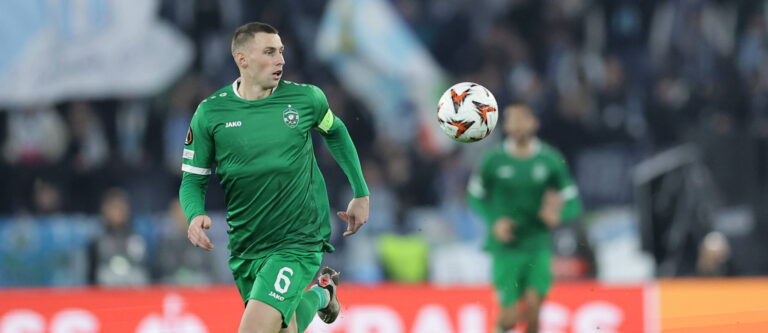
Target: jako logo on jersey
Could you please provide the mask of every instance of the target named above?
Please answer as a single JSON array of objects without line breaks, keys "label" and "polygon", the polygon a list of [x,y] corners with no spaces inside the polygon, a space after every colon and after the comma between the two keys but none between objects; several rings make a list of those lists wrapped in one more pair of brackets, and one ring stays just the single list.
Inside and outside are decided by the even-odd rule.
[{"label": "jako logo on jersey", "polygon": [[234,121],[232,122],[227,122],[225,126],[225,128],[234,127],[238,127],[242,126],[242,122],[240,121]]},{"label": "jako logo on jersey", "polygon": [[280,301],[284,301],[284,296],[277,295],[274,291],[270,291],[269,296],[273,297],[279,300]]},{"label": "jako logo on jersey", "polygon": [[287,110],[286,108],[283,112],[283,118],[284,122],[287,126],[291,128],[295,128],[298,124],[299,120],[299,114],[297,110],[293,108],[292,109],[292,105],[288,105]]}]

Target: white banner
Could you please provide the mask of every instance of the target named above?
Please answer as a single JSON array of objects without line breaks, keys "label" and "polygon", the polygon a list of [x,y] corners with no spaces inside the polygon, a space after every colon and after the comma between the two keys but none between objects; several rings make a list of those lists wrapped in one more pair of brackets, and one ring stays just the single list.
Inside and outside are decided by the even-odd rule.
[{"label": "white banner", "polygon": [[420,140],[430,149],[445,150],[452,143],[438,128],[436,114],[438,100],[443,91],[450,86],[446,75],[425,47],[414,35],[387,1],[377,0],[331,0],[328,5],[319,29],[316,47],[319,57],[330,65],[346,89],[363,100],[376,116],[378,129],[394,139],[404,143]]},{"label": "white banner", "polygon": [[193,45],[187,38],[169,24],[161,22],[158,17],[159,2],[155,0],[74,0],[62,1],[27,0],[23,1],[0,1],[0,45],[4,46],[0,54],[0,106],[27,105],[33,103],[46,103],[78,98],[137,97],[154,94],[165,88],[185,72],[193,58]]}]

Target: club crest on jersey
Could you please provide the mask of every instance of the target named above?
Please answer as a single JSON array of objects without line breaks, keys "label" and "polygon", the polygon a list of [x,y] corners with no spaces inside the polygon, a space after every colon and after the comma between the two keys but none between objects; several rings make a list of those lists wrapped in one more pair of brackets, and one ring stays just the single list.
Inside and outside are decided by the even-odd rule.
[{"label": "club crest on jersey", "polygon": [[287,126],[291,128],[295,128],[298,124],[299,120],[299,114],[297,110],[291,107],[293,106],[289,105],[288,106],[283,112],[283,118],[284,122]]}]

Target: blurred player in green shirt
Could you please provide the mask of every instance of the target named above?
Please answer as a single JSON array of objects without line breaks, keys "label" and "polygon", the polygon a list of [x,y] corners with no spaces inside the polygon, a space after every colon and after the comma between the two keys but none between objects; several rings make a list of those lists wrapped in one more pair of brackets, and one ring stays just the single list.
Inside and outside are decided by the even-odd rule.
[{"label": "blurred player in green shirt", "polygon": [[368,189],[363,178],[357,153],[343,122],[333,115],[323,92],[315,86],[281,80],[284,64],[283,45],[276,29],[268,24],[255,22],[244,25],[237,29],[233,37],[231,51],[241,76],[201,102],[192,118],[183,153],[183,176],[180,188],[180,201],[189,222],[188,238],[196,246],[210,251],[214,247],[203,230],[211,228],[211,221],[204,209],[205,194],[212,165],[216,164],[215,173],[225,193],[230,253],[229,264],[239,291],[246,306],[238,332],[303,332],[316,313],[327,323],[334,322],[341,308],[336,296],[338,273],[327,267],[320,270],[317,285],[304,292],[317,272],[324,252],[333,252],[333,247],[328,243],[330,236],[330,209],[324,180],[315,159],[310,131],[314,129],[321,134],[328,148],[349,179],[354,195],[346,211],[336,214],[349,224],[344,236],[353,234],[367,221],[369,212]]},{"label": "blurred player in green shirt", "polygon": [[[537,332],[540,307],[552,283],[551,261],[552,255],[550,229],[575,218],[581,213],[582,208],[577,189],[572,180],[563,157],[556,149],[538,140],[535,136],[539,122],[527,106],[514,105],[506,108],[504,115],[504,129],[508,138],[484,156],[479,167],[471,177],[468,187],[468,198],[471,206],[489,225],[486,246],[492,257],[493,280],[502,309],[499,321],[499,331],[505,332],[513,329],[520,318],[527,324],[527,332]],[[521,318],[517,304],[521,299],[526,303]]]}]

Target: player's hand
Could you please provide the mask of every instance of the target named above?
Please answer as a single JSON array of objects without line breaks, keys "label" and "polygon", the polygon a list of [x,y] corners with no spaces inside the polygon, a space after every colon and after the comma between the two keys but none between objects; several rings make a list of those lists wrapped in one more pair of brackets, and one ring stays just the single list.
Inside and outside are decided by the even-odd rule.
[{"label": "player's hand", "polygon": [[561,210],[563,205],[563,201],[561,197],[557,191],[553,190],[547,190],[544,195],[539,213],[539,217],[548,227],[552,228],[556,227],[560,224],[561,220]]},{"label": "player's hand", "polygon": [[209,216],[205,215],[197,215],[191,222],[188,228],[188,238],[193,245],[204,249],[210,251],[214,248],[214,246],[204,231],[204,229],[209,229],[211,226],[211,220]]},{"label": "player's hand", "polygon": [[338,211],[337,214],[340,218],[348,224],[347,229],[343,234],[343,236],[348,236],[357,232],[359,228],[367,222],[369,215],[369,196],[365,196],[358,198],[353,198],[349,204],[346,212]]},{"label": "player's hand", "polygon": [[514,239],[514,235],[515,221],[510,218],[506,217],[501,217],[497,219],[493,226],[493,233],[497,240],[503,243],[511,243]]}]

